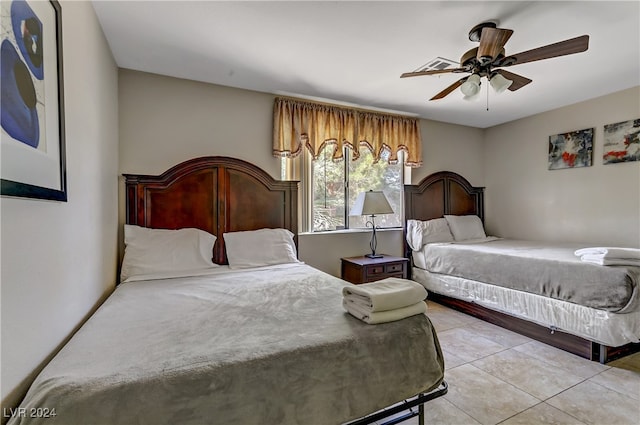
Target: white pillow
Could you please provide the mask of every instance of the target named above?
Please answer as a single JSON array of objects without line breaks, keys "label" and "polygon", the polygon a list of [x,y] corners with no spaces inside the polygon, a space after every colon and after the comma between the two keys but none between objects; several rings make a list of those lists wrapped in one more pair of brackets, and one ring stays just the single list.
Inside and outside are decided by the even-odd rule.
[{"label": "white pillow", "polygon": [[444,216],[448,223],[450,229],[455,241],[459,241],[475,239],[484,239],[486,236],[482,222],[477,215],[468,215],[462,216],[446,215]]},{"label": "white pillow", "polygon": [[187,228],[175,230],[146,228],[138,226],[124,224],[124,233],[125,251],[121,273],[121,282],[133,276],[167,272],[194,270],[215,267],[219,266],[212,262],[213,248],[216,239],[214,235],[199,229]]},{"label": "white pillow", "polygon": [[417,251],[421,249],[424,244],[439,242],[453,242],[454,238],[451,232],[448,224],[446,218],[439,218],[426,221],[412,220],[408,220],[407,225],[407,241],[412,250]]},{"label": "white pillow", "polygon": [[230,268],[240,268],[255,267],[287,263],[295,263],[300,262],[297,258],[297,253],[295,244],[293,238],[293,233],[286,229],[259,229],[261,230],[232,232],[223,234],[225,242],[226,252]]}]

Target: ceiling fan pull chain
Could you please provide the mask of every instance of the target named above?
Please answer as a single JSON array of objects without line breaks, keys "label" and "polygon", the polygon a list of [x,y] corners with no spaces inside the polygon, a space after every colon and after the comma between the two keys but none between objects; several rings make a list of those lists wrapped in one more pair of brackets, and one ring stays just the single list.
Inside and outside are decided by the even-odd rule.
[{"label": "ceiling fan pull chain", "polygon": [[487,92],[486,106],[486,110],[489,111],[489,89],[487,85],[486,94]]}]

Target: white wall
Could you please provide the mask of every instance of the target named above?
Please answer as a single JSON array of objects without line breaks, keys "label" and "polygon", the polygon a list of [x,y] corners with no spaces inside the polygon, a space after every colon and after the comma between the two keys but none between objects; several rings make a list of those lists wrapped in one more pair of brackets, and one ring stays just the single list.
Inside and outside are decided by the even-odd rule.
[{"label": "white wall", "polygon": [[[371,252],[369,245],[371,238],[371,231],[357,231],[324,232],[315,234],[299,234],[299,256],[300,260],[322,271],[339,277],[341,272],[341,263],[340,258],[345,257],[360,256]],[[404,257],[403,251],[404,247],[402,230],[382,230],[376,232],[377,244],[376,252],[399,257]]]},{"label": "white wall", "polygon": [[[271,143],[274,95],[121,69],[119,78],[120,116],[120,173],[138,173],[157,174],[182,161],[199,156],[210,155],[235,156],[258,165],[275,178],[279,178],[280,162],[271,155]],[[423,120],[421,124],[424,166],[413,171],[412,182],[416,183],[423,177],[435,171],[452,169],[468,176],[474,184],[482,185],[482,164],[479,158],[482,142],[482,130]],[[340,275],[340,257],[359,255],[368,252],[370,232],[344,232],[343,233],[299,235],[299,259],[329,273]],[[403,255],[402,230],[379,232],[378,251],[393,255]],[[124,221],[124,186],[121,182],[120,221]]]},{"label": "white wall", "polygon": [[483,130],[476,128],[427,120],[421,120],[421,131],[423,142],[423,166],[412,171],[412,184],[417,184],[425,177],[437,171],[452,171],[464,176],[473,186],[484,186],[484,165],[482,160],[483,156]]},{"label": "white wall", "polygon": [[[120,173],[139,173],[158,174],[180,162],[197,156],[212,155],[235,156],[260,166],[275,178],[279,178],[280,169],[279,160],[272,156],[272,139],[273,95],[121,69],[119,81],[120,116]],[[412,173],[412,182],[416,183],[423,177],[435,171],[452,169],[466,175],[476,185],[483,185],[482,163],[480,159],[482,140],[482,130],[422,120],[423,154],[424,165]],[[359,255],[367,252],[371,232],[343,232],[345,233],[299,235],[299,256],[301,260],[331,274],[340,275],[340,257]],[[403,238],[401,230],[379,232],[378,251],[393,255],[403,255]],[[124,186],[121,181],[120,223],[124,221]]]},{"label": "white wall", "polygon": [[137,173],[158,174],[178,163],[195,157],[215,155],[236,157],[253,163],[275,177],[279,176],[280,165],[278,160],[272,156],[272,116],[273,95],[122,69],[119,77],[120,167],[121,173]]},{"label": "white wall", "polygon": [[90,2],[62,2],[64,76],[68,195],[67,203],[1,197],[1,323],[2,345],[1,349],[2,407],[14,407],[22,397],[34,375],[114,286],[117,260],[117,151],[118,147],[117,102],[117,69]]},{"label": "white wall", "polygon": [[[486,222],[488,232],[495,235],[536,240],[585,242],[590,244],[640,247],[640,161],[603,165],[603,125],[640,118],[640,86],[624,91],[487,129],[484,136],[484,169],[486,185]],[[548,170],[548,139],[551,135],[594,127],[593,166],[573,169]]]}]

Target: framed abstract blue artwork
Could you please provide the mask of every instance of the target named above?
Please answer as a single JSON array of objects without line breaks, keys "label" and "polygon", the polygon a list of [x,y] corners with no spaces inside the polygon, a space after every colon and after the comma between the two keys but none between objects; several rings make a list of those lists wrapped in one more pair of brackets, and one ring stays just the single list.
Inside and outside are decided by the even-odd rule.
[{"label": "framed abstract blue artwork", "polygon": [[0,136],[1,160],[1,195],[62,201],[67,200],[62,49],[62,25],[60,4],[56,1],[2,0],[0,7],[1,36],[0,49],[0,98],[1,132]]}]

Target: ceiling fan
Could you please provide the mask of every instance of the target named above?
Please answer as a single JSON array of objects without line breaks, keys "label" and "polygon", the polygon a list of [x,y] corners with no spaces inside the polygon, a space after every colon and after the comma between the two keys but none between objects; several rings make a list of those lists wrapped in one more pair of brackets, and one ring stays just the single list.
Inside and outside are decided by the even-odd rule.
[{"label": "ceiling fan", "polygon": [[546,59],[583,52],[588,50],[589,36],[585,35],[515,54],[505,56],[504,46],[514,32],[510,29],[498,28],[496,22],[488,21],[479,24],[472,28],[468,36],[471,41],[479,42],[479,46],[470,50],[463,54],[460,60],[460,66],[456,68],[434,69],[421,69],[413,72],[403,73],[400,78],[449,73],[468,73],[472,75],[461,78],[434,96],[430,100],[442,99],[459,87],[467,99],[476,98],[480,90],[480,77],[487,77],[493,88],[498,92],[506,90],[515,91],[532,82],[530,79],[500,68]]}]

